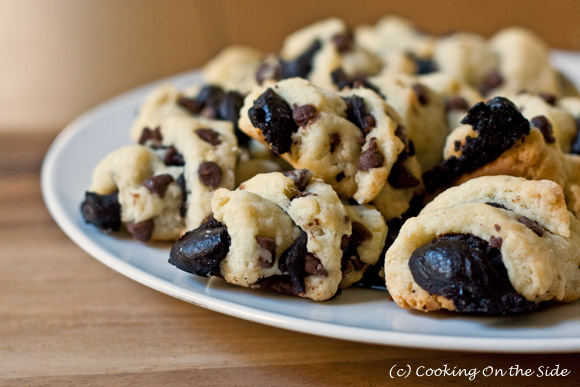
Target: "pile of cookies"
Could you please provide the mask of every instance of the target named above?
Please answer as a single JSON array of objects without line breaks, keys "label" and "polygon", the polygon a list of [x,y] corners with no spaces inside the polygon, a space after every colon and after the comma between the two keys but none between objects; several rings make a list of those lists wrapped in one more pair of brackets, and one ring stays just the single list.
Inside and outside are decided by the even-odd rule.
[{"label": "pile of cookies", "polygon": [[142,105],[129,134],[136,144],[117,149],[99,163],[80,209],[85,220],[101,229],[117,231],[123,228],[140,241],[175,241],[168,261],[180,269],[201,276],[216,276],[238,286],[270,289],[319,301],[328,300],[354,284],[383,285],[400,307],[428,311],[441,309],[492,314],[508,314],[532,311],[550,302],[571,302],[580,298],[580,99],[574,86],[549,63],[549,49],[535,34],[520,28],[503,29],[489,39],[461,32],[431,37],[398,17],[384,17],[375,25],[350,29],[343,21],[333,18],[319,22],[289,35],[278,54],[267,55],[250,47],[234,46],[226,48],[203,68],[203,82],[181,90],[167,84],[152,91]]}]

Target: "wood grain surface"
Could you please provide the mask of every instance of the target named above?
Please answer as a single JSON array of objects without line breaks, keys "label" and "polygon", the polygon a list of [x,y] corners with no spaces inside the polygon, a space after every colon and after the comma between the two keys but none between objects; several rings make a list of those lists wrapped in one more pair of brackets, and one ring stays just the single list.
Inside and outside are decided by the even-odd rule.
[{"label": "wood grain surface", "polygon": [[[212,312],[163,295],[122,276],[93,259],[68,239],[52,220],[43,203],[40,191],[39,172],[43,156],[57,132],[53,130],[0,133],[0,305],[0,385],[87,386],[146,386],[187,385],[196,386],[355,385],[359,386],[420,384],[425,385],[511,384],[572,386],[580,384],[580,354],[518,355],[448,352],[369,345],[312,336],[261,325]],[[472,383],[465,377],[415,377],[391,379],[388,371],[394,366],[461,368],[507,368],[517,365],[521,368],[554,367],[571,369],[570,376],[556,378],[518,377],[478,378]]]}]

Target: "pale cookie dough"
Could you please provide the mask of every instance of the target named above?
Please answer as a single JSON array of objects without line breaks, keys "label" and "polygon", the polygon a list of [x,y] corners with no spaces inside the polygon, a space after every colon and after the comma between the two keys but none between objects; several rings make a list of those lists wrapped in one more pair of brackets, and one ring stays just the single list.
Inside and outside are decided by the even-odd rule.
[{"label": "pale cookie dough", "polygon": [[[390,294],[400,307],[428,311],[444,309],[466,312],[501,314],[521,313],[536,309],[540,302],[553,300],[563,302],[572,302],[580,297],[580,225],[574,216],[567,211],[562,189],[551,181],[530,181],[502,176],[489,176],[480,178],[441,194],[438,200],[423,210],[418,217],[409,219],[403,226],[399,235],[387,253],[385,261],[386,284]],[[454,197],[460,197],[458,203],[454,203]],[[552,210],[556,216],[550,218]]]},{"label": "pale cookie dough", "polygon": [[256,75],[259,67],[263,59],[264,54],[258,50],[251,47],[237,45],[233,45],[225,48],[215,57],[204,66],[202,72],[204,83],[219,86],[223,89],[236,91],[242,94],[246,94],[256,85]]},{"label": "pale cookie dough", "polygon": [[415,158],[412,144],[407,139],[405,130],[398,115],[372,90],[362,88],[346,89],[339,93],[331,92],[318,88],[304,80],[296,78],[283,81],[253,90],[246,99],[239,124],[242,131],[265,144],[296,168],[306,168],[312,170],[316,176],[331,184],[340,196],[346,199],[354,198],[360,204],[368,203],[382,194],[384,203],[391,198],[390,191],[383,192],[388,185],[394,190],[404,190],[406,202],[396,206],[404,207],[416,191],[421,189],[420,169]]}]

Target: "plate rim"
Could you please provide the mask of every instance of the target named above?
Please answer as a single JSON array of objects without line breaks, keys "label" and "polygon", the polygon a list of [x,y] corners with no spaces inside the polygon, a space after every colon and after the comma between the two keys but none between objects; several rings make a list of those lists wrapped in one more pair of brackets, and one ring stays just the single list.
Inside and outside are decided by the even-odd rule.
[{"label": "plate rim", "polygon": [[[132,103],[136,96],[158,85],[165,83],[179,84],[199,76],[200,70],[193,70],[160,79],[132,89],[105,101],[88,110],[70,123],[59,133],[51,144],[44,158],[41,169],[41,190],[43,199],[50,214],[62,231],[77,245],[89,255],[120,274],[150,288],[183,301],[220,313],[246,320],[292,331],[331,338],[363,343],[423,349],[505,353],[559,353],[580,351],[580,337],[548,338],[517,338],[456,336],[403,332],[356,327],[286,315],[238,304],[234,302],[214,297],[178,286],[134,266],[113,255],[83,233],[66,213],[59,200],[53,185],[56,162],[61,151],[78,135],[87,127],[87,123],[92,122],[113,109],[118,109],[127,104]],[[572,55],[580,59],[580,53],[556,51],[555,55],[565,57]]]}]

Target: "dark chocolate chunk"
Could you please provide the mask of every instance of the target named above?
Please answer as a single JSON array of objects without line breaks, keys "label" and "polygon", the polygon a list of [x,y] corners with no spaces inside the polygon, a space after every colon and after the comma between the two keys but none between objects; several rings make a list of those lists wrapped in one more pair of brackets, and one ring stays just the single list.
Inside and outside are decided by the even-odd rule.
[{"label": "dark chocolate chunk", "polygon": [[544,233],[544,229],[540,224],[529,218],[524,216],[520,216],[517,220],[524,225],[530,229],[537,235],[540,237],[542,237]]},{"label": "dark chocolate chunk", "polygon": [[368,81],[366,75],[357,75],[351,76],[347,75],[341,67],[340,67],[332,71],[331,76],[332,82],[341,90],[347,87],[352,88],[357,88],[362,87],[370,89],[374,91],[378,94],[384,99],[385,97],[376,86],[369,82]]},{"label": "dark chocolate chunk", "polygon": [[185,217],[187,210],[187,194],[185,178],[183,173],[177,178],[177,183],[181,189],[182,197],[182,202],[179,207],[179,213],[182,218]]},{"label": "dark chocolate chunk", "polygon": [[368,148],[362,152],[361,152],[358,165],[358,169],[362,171],[368,171],[369,169],[376,168],[383,166],[384,159],[383,155],[378,148],[377,142],[375,137],[371,137]]},{"label": "dark chocolate chunk", "polygon": [[191,112],[191,113],[196,114],[200,114],[203,109],[204,105],[202,102],[194,98],[189,98],[184,96],[180,96],[177,101],[178,104]]},{"label": "dark chocolate chunk", "polygon": [[106,230],[119,231],[121,224],[121,207],[118,201],[118,191],[111,194],[102,195],[92,192],[85,192],[85,199],[81,205],[81,212],[85,221],[101,229]]},{"label": "dark chocolate chunk", "polygon": [[392,167],[387,180],[390,185],[394,188],[399,189],[406,189],[416,187],[421,183],[419,179],[412,175],[406,167],[404,163],[407,157],[406,157],[401,153],[395,163]]},{"label": "dark chocolate chunk", "polygon": [[153,142],[153,147],[157,147],[161,146],[162,140],[163,138],[159,126],[152,130],[146,126],[143,130],[141,134],[140,138],[138,142],[140,145],[144,145],[150,140],[154,141]]},{"label": "dark chocolate chunk", "polygon": [[361,270],[365,265],[359,258],[357,250],[358,246],[367,240],[372,238],[371,232],[360,222],[352,221],[352,234],[348,237],[343,236],[341,243],[341,248],[343,251],[343,255],[341,259],[341,269],[343,277],[354,270]]},{"label": "dark chocolate chunk", "polygon": [[196,129],[195,132],[202,140],[214,146],[221,144],[221,141],[220,134],[216,131],[212,129],[206,128],[202,128],[200,129]]},{"label": "dark chocolate chunk", "polygon": [[181,166],[185,165],[185,162],[182,154],[178,152],[176,148],[173,146],[169,146],[171,147],[168,147],[166,152],[164,156],[164,164],[170,166]]},{"label": "dark chocolate chunk", "polygon": [[244,97],[239,93],[235,91],[227,91],[222,97],[219,103],[218,116],[220,119],[232,122],[236,128],[240,115],[240,110],[242,109],[244,101]]},{"label": "dark chocolate chunk", "polygon": [[282,78],[284,79],[296,77],[306,78],[311,71],[312,67],[312,63],[314,55],[319,51],[322,46],[321,42],[317,39],[307,48],[305,52],[293,60],[287,61],[281,59],[280,62],[282,69]]},{"label": "dark chocolate chunk", "polygon": [[417,71],[417,75],[422,75],[432,73],[438,70],[438,67],[433,59],[429,58],[420,58],[413,55],[412,58],[414,60],[416,67]]},{"label": "dark chocolate chunk", "polygon": [[127,223],[126,226],[128,231],[137,239],[143,242],[148,242],[151,238],[154,227],[154,222],[152,218],[147,220],[136,223]]},{"label": "dark chocolate chunk", "polygon": [[307,105],[297,106],[295,103],[292,107],[293,111],[292,116],[294,121],[299,127],[303,127],[307,126],[310,122],[318,117],[318,113],[317,108],[311,105]]},{"label": "dark chocolate chunk", "polygon": [[368,134],[376,124],[375,120],[373,116],[367,113],[366,105],[363,98],[355,95],[354,96],[343,98],[347,105],[347,119],[358,127],[362,131],[364,135]]},{"label": "dark chocolate chunk", "polygon": [[576,118],[576,127],[577,133],[575,137],[572,142],[571,151],[571,153],[576,154],[580,154],[580,118]]},{"label": "dark chocolate chunk", "polygon": [[254,126],[260,129],[266,141],[274,152],[278,154],[283,154],[290,150],[292,143],[292,133],[296,132],[298,128],[293,118],[293,113],[291,108],[288,103],[281,98],[272,88],[268,88],[264,93],[260,95],[248,112],[250,120]]},{"label": "dark chocolate chunk", "polygon": [[498,87],[503,84],[504,81],[502,76],[499,72],[495,71],[492,71],[486,76],[480,89],[481,94],[486,95],[490,92],[497,87]]},{"label": "dark chocolate chunk", "polygon": [[464,98],[460,96],[454,96],[446,100],[446,110],[449,111],[466,111],[469,109],[469,105],[468,101]]},{"label": "dark chocolate chunk", "polygon": [[461,147],[461,142],[459,140],[455,140],[454,143],[454,149],[455,151],[459,151]]},{"label": "dark chocolate chunk", "polygon": [[174,181],[173,175],[167,174],[162,174],[160,175],[154,176],[145,180],[143,184],[151,193],[156,194],[163,199],[167,190],[169,184]]},{"label": "dark chocolate chunk", "polygon": [[223,174],[221,167],[216,163],[211,161],[207,161],[200,164],[198,171],[198,175],[201,182],[205,185],[212,188],[218,188],[220,185],[222,180]]},{"label": "dark chocolate chunk", "polygon": [[269,268],[273,267],[275,260],[275,254],[276,244],[274,240],[270,238],[257,236],[256,239],[257,242],[264,251],[260,254],[259,259],[259,265],[263,268]]},{"label": "dark chocolate chunk", "polygon": [[514,290],[510,282],[503,264],[500,250],[491,246],[485,241],[470,234],[450,234],[436,238],[415,250],[409,260],[409,268],[416,283],[429,293],[445,297],[452,300],[457,312],[471,312],[491,314],[509,314],[526,312],[537,309],[539,305],[529,301]]},{"label": "dark chocolate chunk", "polygon": [[538,96],[544,100],[547,103],[553,106],[556,104],[557,98],[555,95],[548,93],[539,93]]},{"label": "dark chocolate chunk", "polygon": [[306,253],[305,256],[304,268],[304,272],[306,276],[312,275],[323,276],[327,276],[328,273],[319,259],[310,253]]},{"label": "dark chocolate chunk", "polygon": [[332,37],[332,40],[336,47],[339,52],[346,52],[352,49],[353,43],[353,38],[354,38],[351,30],[347,30],[346,33],[341,34],[337,34]]},{"label": "dark chocolate chunk", "polygon": [[372,238],[372,233],[367,229],[365,225],[361,223],[356,221],[352,221],[352,233],[349,239],[349,243],[357,247],[364,242]]},{"label": "dark chocolate chunk", "polygon": [[271,63],[263,62],[258,68],[256,74],[256,80],[260,85],[266,80],[272,80],[277,81],[282,79],[282,66],[278,63]]},{"label": "dark chocolate chunk", "polygon": [[495,97],[485,103],[481,102],[472,107],[467,113],[466,117],[462,120],[462,124],[470,124],[479,136],[466,138],[466,142],[461,148],[462,153],[459,157],[453,156],[445,160],[431,171],[427,171],[422,177],[429,192],[434,192],[437,188],[450,186],[461,175],[474,171],[497,158],[505,151],[509,149],[519,140],[530,133],[530,124],[521,114],[515,105],[507,99],[502,97]]},{"label": "dark chocolate chunk", "polygon": [[205,277],[209,275],[220,276],[220,263],[226,256],[229,251],[230,243],[230,237],[226,227],[212,217],[206,222],[196,229],[188,232],[181,237],[173,246],[170,252],[169,263],[184,271],[201,276]]},{"label": "dark chocolate chunk", "polygon": [[335,152],[338,145],[340,144],[341,140],[340,135],[337,133],[335,133],[331,135],[330,140],[330,153],[334,153]]},{"label": "dark chocolate chunk", "polygon": [[425,105],[429,103],[428,93],[427,89],[422,84],[418,83],[417,83],[413,85],[412,84],[412,89],[421,105]]},{"label": "dark chocolate chunk", "polygon": [[266,288],[282,293],[287,294],[291,294],[296,295],[304,293],[294,287],[291,277],[288,275],[275,275],[260,279],[255,284],[262,288]]},{"label": "dark chocolate chunk", "polygon": [[556,140],[553,134],[553,130],[552,125],[548,119],[542,115],[541,116],[537,116],[531,119],[530,123],[541,131],[542,134],[546,143],[554,143]]},{"label": "dark chocolate chunk", "polygon": [[307,253],[307,243],[308,239],[306,233],[302,231],[300,235],[287,250],[282,253],[278,262],[278,267],[283,274],[288,274],[295,294],[302,294],[306,292],[306,289],[304,283],[304,274],[305,256]]},{"label": "dark chocolate chunk", "polygon": [[284,176],[292,178],[295,181],[296,187],[299,191],[303,191],[310,182],[313,175],[311,171],[307,169],[300,169],[296,170],[293,170],[281,172]]},{"label": "dark chocolate chunk", "polygon": [[345,178],[346,176],[344,172],[342,172],[338,173],[335,177],[336,181],[339,182]]}]

